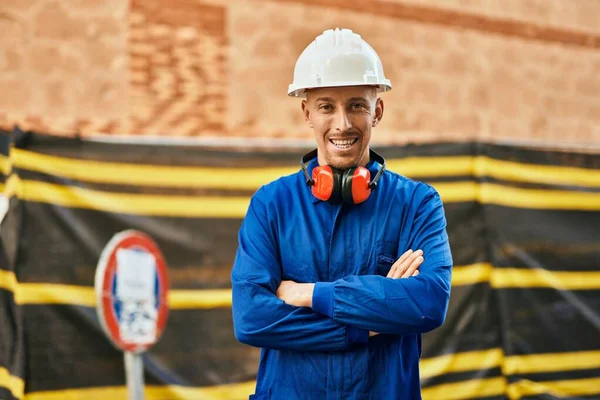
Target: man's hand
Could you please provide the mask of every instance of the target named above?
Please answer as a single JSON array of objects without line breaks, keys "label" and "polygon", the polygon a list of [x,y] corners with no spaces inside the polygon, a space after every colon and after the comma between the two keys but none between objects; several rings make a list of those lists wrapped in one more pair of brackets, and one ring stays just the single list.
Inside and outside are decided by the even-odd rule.
[{"label": "man's hand", "polygon": [[314,287],[314,283],[297,283],[293,281],[282,281],[276,293],[277,297],[282,300],[287,304],[298,307],[312,307],[312,300]]},{"label": "man's hand", "polygon": [[[298,307],[312,307],[312,300],[314,288],[314,283],[297,283],[293,281],[287,281],[283,280],[276,293],[277,297],[282,300],[287,304]],[[412,250],[408,250],[395,262],[388,273],[387,278],[397,279],[400,278],[407,278],[413,276],[417,276],[419,273],[418,269],[424,260],[422,250],[418,250],[414,252]],[[377,332],[369,332],[369,336],[374,336],[378,334]]]},{"label": "man's hand", "polygon": [[386,277],[394,279],[403,278],[407,278],[413,276],[417,276],[419,273],[418,269],[424,260],[422,250],[418,250],[414,252],[411,248],[403,254],[392,266]]}]

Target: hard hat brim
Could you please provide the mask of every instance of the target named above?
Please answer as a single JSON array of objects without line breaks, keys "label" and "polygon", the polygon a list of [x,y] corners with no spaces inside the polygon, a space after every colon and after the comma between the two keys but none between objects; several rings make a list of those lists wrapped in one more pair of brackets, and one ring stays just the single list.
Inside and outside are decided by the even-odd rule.
[{"label": "hard hat brim", "polygon": [[307,87],[290,84],[288,88],[288,96],[302,98],[306,98],[306,93],[308,90],[322,88],[348,87],[357,86],[371,86],[377,88],[377,93],[385,92],[390,91],[392,87],[390,81],[386,79],[384,83],[360,82],[332,82],[325,85],[318,85]]}]

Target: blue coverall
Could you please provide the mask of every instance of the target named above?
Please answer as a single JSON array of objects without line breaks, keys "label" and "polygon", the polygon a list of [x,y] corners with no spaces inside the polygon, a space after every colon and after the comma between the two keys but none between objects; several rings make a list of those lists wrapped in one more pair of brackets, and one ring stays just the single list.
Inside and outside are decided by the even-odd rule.
[{"label": "blue coverall", "polygon": [[[314,198],[301,171],[263,186],[253,196],[239,233],[239,245],[232,273],[234,333],[240,342],[262,348],[255,393],[250,399],[314,400],[420,399],[419,360],[421,353],[421,334],[439,327],[444,321],[450,296],[452,259],[446,229],[446,221],[441,199],[436,191],[425,183],[414,181],[395,173],[386,171],[366,202],[356,205],[327,203]],[[303,283],[315,283],[312,308],[290,306],[274,294],[283,279]],[[393,263],[408,249],[423,249],[424,261],[416,277],[397,279],[385,278]],[[372,161],[367,165],[373,177],[380,165]],[[318,162],[313,159],[308,165],[309,176]],[[381,333],[369,339],[369,331]]]}]

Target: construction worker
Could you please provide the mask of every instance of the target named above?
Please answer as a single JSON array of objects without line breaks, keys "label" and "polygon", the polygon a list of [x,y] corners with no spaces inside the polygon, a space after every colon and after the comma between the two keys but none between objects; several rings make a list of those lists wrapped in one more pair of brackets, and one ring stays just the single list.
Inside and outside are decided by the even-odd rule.
[{"label": "construction worker", "polygon": [[300,171],[263,186],[254,194],[239,233],[239,244],[232,273],[234,331],[239,342],[262,348],[255,393],[249,399],[336,399],[420,399],[419,361],[421,353],[421,334],[439,327],[444,322],[450,295],[452,259],[446,229],[446,221],[440,196],[432,187],[386,170],[384,159],[370,148],[371,133],[384,116],[384,104],[378,93],[391,90],[391,82],[385,78],[381,61],[372,47],[350,29],[326,30],[308,46],[298,59],[288,94],[302,99],[301,107],[307,124],[314,132],[317,148],[303,157]]}]

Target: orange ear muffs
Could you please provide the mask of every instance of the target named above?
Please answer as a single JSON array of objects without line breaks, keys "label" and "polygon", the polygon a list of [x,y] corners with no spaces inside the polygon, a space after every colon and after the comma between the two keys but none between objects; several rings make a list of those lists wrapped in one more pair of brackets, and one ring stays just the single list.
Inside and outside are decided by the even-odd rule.
[{"label": "orange ear muffs", "polygon": [[342,181],[342,197],[344,201],[350,204],[359,204],[367,200],[371,194],[370,181],[370,172],[367,168],[361,167],[354,168],[351,168],[345,172]]},{"label": "orange ear muffs", "polygon": [[317,198],[324,201],[328,201],[330,199],[334,189],[335,177],[331,167],[327,166],[323,166],[321,167],[315,167],[312,172],[312,182],[313,180],[312,191],[313,195]]},{"label": "orange ear muffs", "polygon": [[370,171],[364,167],[354,167],[343,172],[327,165],[321,166],[315,166],[312,171],[312,178],[307,169],[307,165],[310,160],[317,158],[318,154],[318,150],[316,149],[304,155],[301,159],[300,163],[305,179],[306,185],[310,187],[313,195],[318,199],[335,203],[343,201],[350,204],[358,204],[366,201],[369,197],[371,193],[377,186],[386,168],[386,162],[384,158],[370,148],[370,158],[382,165],[371,182]]}]

